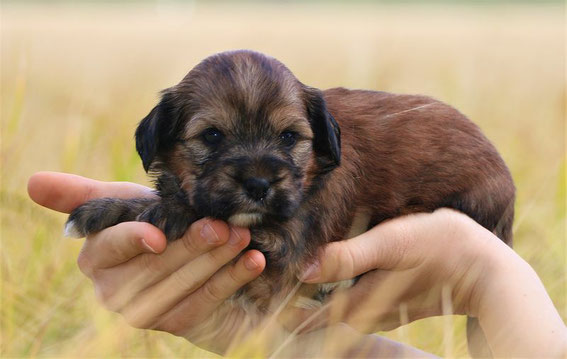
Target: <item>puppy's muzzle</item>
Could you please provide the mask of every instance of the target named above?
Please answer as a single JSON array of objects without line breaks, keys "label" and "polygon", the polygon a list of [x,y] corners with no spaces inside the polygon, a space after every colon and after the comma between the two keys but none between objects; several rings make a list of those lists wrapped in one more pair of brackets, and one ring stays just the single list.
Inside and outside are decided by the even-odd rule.
[{"label": "puppy's muzzle", "polygon": [[265,178],[259,177],[251,177],[244,180],[243,186],[245,190],[247,195],[252,199],[256,201],[263,201],[266,197],[270,189],[270,181]]},{"label": "puppy's muzzle", "polygon": [[295,177],[296,170],[292,164],[271,154],[262,154],[255,156],[244,156],[232,158],[224,163],[229,170],[229,178],[231,178],[233,188],[232,199],[234,205],[228,217],[229,222],[236,225],[247,226],[263,222],[265,216],[275,216],[280,219],[287,218],[298,205],[300,198],[300,189]]},{"label": "puppy's muzzle", "polygon": [[236,183],[236,186],[240,188],[247,201],[251,206],[260,208],[268,205],[268,202],[278,190],[277,184],[285,177],[289,175],[289,164],[282,160],[274,156],[268,155],[263,155],[256,157],[240,157],[233,164],[237,170],[237,174],[233,178]]}]

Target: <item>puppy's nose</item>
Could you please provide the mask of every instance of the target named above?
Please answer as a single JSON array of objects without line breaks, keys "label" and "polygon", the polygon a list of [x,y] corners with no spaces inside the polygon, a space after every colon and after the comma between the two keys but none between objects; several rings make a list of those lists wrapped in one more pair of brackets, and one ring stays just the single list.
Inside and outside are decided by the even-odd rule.
[{"label": "puppy's nose", "polygon": [[258,201],[264,199],[266,196],[270,187],[269,181],[264,178],[251,177],[244,181],[244,187],[249,197],[253,199]]}]

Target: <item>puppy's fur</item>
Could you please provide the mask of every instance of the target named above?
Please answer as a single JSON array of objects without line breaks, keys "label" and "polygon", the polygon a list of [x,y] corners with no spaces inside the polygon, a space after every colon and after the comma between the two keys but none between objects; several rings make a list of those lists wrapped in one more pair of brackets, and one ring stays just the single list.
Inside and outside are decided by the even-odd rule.
[{"label": "puppy's fur", "polygon": [[199,64],[177,85],[164,91],[161,101],[140,124],[136,132],[136,145],[145,169],[155,176],[159,199],[101,199],[86,203],[72,212],[67,227],[74,233],[83,236],[123,221],[135,220],[150,222],[163,230],[170,241],[179,238],[193,221],[206,216],[222,219],[237,225],[250,227],[252,234],[251,248],[258,248],[267,257],[267,267],[262,276],[244,288],[244,293],[261,308],[267,308],[271,298],[291,290],[301,268],[315,256],[317,249],[326,243],[344,239],[367,229],[387,219],[414,212],[429,212],[441,207],[450,207],[465,213],[509,244],[512,240],[514,187],[509,171],[495,149],[475,125],[455,109],[429,97],[337,88],[322,91],[301,84],[283,64],[272,58],[250,51],[236,51],[213,55]]}]

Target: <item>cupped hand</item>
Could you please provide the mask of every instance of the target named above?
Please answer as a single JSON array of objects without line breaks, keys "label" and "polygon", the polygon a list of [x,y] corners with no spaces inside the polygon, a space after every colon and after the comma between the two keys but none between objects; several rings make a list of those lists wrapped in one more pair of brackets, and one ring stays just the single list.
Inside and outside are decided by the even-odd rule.
[{"label": "cupped hand", "polygon": [[385,222],[357,237],[326,246],[313,267],[306,270],[303,276],[305,282],[333,282],[363,274],[353,287],[337,293],[331,299],[324,317],[326,324],[343,321],[362,331],[388,330],[421,318],[451,314],[463,314],[477,318],[492,353],[496,357],[538,357],[563,358],[567,352],[567,329],[541,281],[531,266],[493,234],[465,215],[450,209],[439,209],[432,213],[408,215]]},{"label": "cupped hand", "polygon": [[[233,261],[250,242],[250,232],[246,229],[231,227],[218,220],[203,219],[194,223],[183,237],[167,245],[163,232],[148,223],[134,222],[125,222],[109,228],[87,238],[78,257],[78,265],[82,272],[92,280],[97,296],[105,307],[122,315],[129,324],[135,327],[160,330],[184,337],[203,348],[219,353],[226,353],[238,334],[247,331],[242,325],[253,326],[254,322],[241,307],[232,305],[227,299],[244,285],[259,276],[265,267],[265,258],[259,251],[249,250]],[[29,195],[38,204],[67,214],[80,204],[93,198],[108,197],[132,198],[155,195],[149,188],[132,183],[118,182],[101,182],[74,175],[49,172],[40,172],[31,177],[28,184]]]},{"label": "cupped hand", "polygon": [[364,332],[393,329],[409,322],[426,317],[448,314],[463,314],[474,315],[476,291],[483,279],[488,260],[482,247],[489,246],[506,246],[494,236],[467,216],[449,209],[440,209],[432,213],[415,214],[390,220],[357,237],[327,245],[312,266],[306,270],[302,281],[310,283],[333,282],[362,275],[354,286],[334,296],[329,320],[343,321]]}]

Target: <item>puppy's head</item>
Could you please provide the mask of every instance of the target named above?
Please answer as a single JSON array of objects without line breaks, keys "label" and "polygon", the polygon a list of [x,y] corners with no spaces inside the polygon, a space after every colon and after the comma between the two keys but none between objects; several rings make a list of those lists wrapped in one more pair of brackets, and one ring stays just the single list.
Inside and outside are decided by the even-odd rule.
[{"label": "puppy's head", "polygon": [[340,134],[338,125],[327,110],[321,92],[301,84],[284,65],[275,59],[250,51],[235,51],[214,55],[201,62],[177,85],[164,91],[161,101],[140,124],[136,132],[136,145],[146,170],[156,172],[169,171],[179,179],[182,187],[188,194],[192,205],[200,215],[219,218],[241,226],[250,226],[273,220],[284,220],[292,215],[319,177],[340,164]]}]

